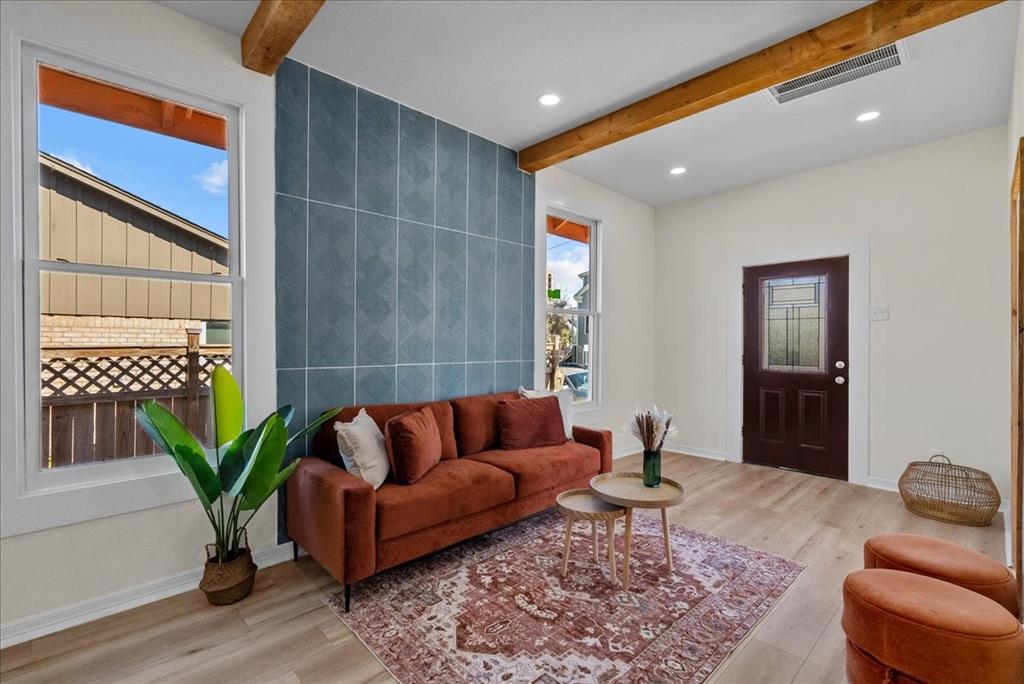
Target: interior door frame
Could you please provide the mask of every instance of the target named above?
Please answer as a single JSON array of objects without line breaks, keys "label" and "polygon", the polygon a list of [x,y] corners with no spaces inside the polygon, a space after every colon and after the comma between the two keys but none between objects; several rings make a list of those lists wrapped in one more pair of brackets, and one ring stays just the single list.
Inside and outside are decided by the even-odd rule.
[{"label": "interior door frame", "polygon": [[743,379],[743,269],[747,267],[845,256],[849,258],[848,361],[848,479],[850,483],[893,489],[896,482],[869,475],[869,374],[870,246],[867,237],[777,247],[767,245],[735,252],[728,256],[726,297],[727,323],[727,447],[725,460],[742,463]]},{"label": "interior door frame", "polygon": [[1022,548],[1024,492],[1024,400],[1024,342],[1021,338],[1022,310],[1024,301],[1024,216],[1024,136],[1018,140],[1010,188],[1010,294],[1011,352],[1010,357],[1011,379],[1011,469],[1010,520],[1005,521],[1010,533],[1010,556],[1007,562],[1014,567],[1019,601],[1024,599],[1024,552]]}]

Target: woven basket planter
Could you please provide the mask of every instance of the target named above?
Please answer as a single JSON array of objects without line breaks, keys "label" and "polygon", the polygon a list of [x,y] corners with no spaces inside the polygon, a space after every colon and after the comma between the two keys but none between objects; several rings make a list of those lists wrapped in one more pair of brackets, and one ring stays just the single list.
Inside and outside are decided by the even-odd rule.
[{"label": "woven basket planter", "polygon": [[251,593],[254,583],[257,567],[253,562],[250,550],[246,548],[238,557],[225,563],[220,563],[209,557],[205,564],[203,576],[198,587],[204,592],[209,603],[213,605],[228,605],[240,601]]},{"label": "woven basket planter", "polygon": [[1000,495],[990,475],[981,470],[965,466],[952,464],[945,456],[934,456],[928,461],[916,461],[909,464],[899,480],[899,490],[905,504],[909,510],[921,516],[956,524],[979,526],[989,525],[1000,505]]}]

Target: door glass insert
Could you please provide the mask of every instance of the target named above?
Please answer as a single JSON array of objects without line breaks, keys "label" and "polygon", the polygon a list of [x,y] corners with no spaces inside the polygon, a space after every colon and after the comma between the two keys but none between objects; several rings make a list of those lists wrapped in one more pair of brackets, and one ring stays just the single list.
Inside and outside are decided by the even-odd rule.
[{"label": "door glass insert", "polygon": [[761,317],[762,321],[761,366],[763,370],[785,372],[826,372],[826,341],[827,275],[790,278],[761,279]]}]

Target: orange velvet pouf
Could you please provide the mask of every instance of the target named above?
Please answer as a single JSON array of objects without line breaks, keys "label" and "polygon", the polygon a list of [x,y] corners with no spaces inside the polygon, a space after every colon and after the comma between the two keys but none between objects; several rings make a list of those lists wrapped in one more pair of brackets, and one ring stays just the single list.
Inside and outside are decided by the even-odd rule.
[{"label": "orange velvet pouf", "polygon": [[948,542],[930,537],[907,534],[885,534],[869,538],[864,545],[864,567],[899,570],[928,576],[964,587],[996,601],[1015,616],[1021,617],[1013,575],[1007,567],[1000,562],[976,551]]},{"label": "orange velvet pouf", "polygon": [[926,576],[888,569],[865,569],[848,574],[843,586],[844,605],[842,623],[847,639],[847,675],[852,684],[881,684],[885,682],[926,682],[933,684],[1024,682],[1024,632],[1015,617],[991,599],[959,586]]}]

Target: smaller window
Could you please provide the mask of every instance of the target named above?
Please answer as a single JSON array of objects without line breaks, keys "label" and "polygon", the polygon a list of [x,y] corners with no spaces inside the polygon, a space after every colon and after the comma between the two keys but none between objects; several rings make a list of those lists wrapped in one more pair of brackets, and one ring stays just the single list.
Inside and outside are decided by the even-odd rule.
[{"label": "smaller window", "polygon": [[576,404],[595,400],[595,348],[598,316],[595,305],[594,258],[595,226],[589,221],[552,215],[547,215],[547,261],[546,280],[547,302],[545,351],[546,355],[545,383],[548,390],[570,389]]}]

